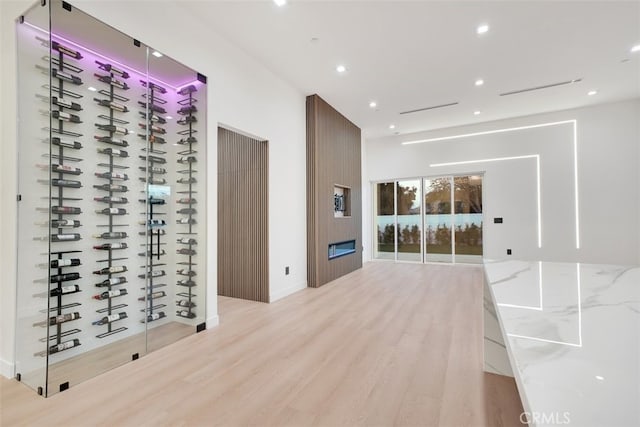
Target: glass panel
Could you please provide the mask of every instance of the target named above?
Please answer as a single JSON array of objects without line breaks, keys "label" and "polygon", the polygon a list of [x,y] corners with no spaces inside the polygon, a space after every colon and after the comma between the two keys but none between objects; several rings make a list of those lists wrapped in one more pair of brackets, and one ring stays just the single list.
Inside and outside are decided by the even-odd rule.
[{"label": "glass panel", "polygon": [[206,139],[205,130],[206,84],[200,81],[195,71],[154,50],[149,48],[149,72],[144,84],[146,92],[140,101],[146,106],[140,125],[146,138],[146,152],[139,153],[144,157],[147,153],[145,168],[146,172],[147,253],[146,262],[147,279],[144,292],[147,328],[147,350],[152,351],[196,332],[196,325],[205,322],[205,274],[204,241],[201,237],[206,235],[205,173]]},{"label": "glass panel", "polygon": [[397,181],[396,197],[398,233],[397,234],[397,260],[417,261],[422,261],[421,246],[421,214],[420,179]]},{"label": "glass panel", "polygon": [[424,192],[425,244],[426,248],[425,255],[425,260],[431,262],[452,262],[452,238],[451,227],[452,221],[451,190],[451,177],[442,177],[440,178],[432,178],[424,180]]},{"label": "glass panel", "polygon": [[[51,206],[50,199],[51,160],[50,143],[51,138],[50,101],[50,53],[49,12],[47,7],[42,7],[38,4],[24,13],[24,23],[18,23],[16,28],[18,54],[17,61],[19,105],[18,110],[18,191],[22,198],[18,205],[18,235],[17,250],[29,256],[18,256],[17,275],[17,307],[15,351],[16,372],[24,384],[46,396],[48,334],[56,332],[56,326],[49,328],[50,317],[56,318],[59,310],[49,313],[49,303],[56,307],[55,298],[49,298],[49,291],[57,287],[57,282],[50,287],[50,276],[55,274],[49,263],[49,246],[50,234],[54,232],[50,227]],[[63,313],[74,313],[77,309],[69,308]],[[64,331],[72,328],[64,325]]]},{"label": "glass panel", "polygon": [[482,176],[477,175],[454,177],[455,241],[455,256],[456,262],[470,262],[481,263],[483,250],[482,243],[482,229],[483,225],[482,204]]},{"label": "glass panel", "polygon": [[395,238],[396,234],[394,190],[395,186],[394,182],[388,182],[386,183],[379,183],[375,184],[374,198],[375,210],[374,228],[375,238],[374,259],[395,259]]}]

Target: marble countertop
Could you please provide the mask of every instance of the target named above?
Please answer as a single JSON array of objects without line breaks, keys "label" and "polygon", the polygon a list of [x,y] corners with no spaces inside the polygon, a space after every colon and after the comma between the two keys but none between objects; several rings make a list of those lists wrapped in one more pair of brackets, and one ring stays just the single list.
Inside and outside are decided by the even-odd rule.
[{"label": "marble countertop", "polygon": [[640,267],[570,263],[511,261],[485,261],[485,274],[496,309],[508,354],[521,397],[531,425],[609,426],[640,426]]}]

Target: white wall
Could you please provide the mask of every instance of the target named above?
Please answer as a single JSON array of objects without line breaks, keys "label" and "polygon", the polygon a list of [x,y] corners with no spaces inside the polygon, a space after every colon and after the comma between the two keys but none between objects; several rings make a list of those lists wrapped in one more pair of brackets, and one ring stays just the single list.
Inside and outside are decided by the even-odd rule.
[{"label": "white wall", "polygon": [[[363,199],[369,201],[364,210],[364,233],[368,234],[366,254],[371,259],[372,214],[371,195],[371,181],[405,177],[484,172],[485,258],[505,258],[507,248],[513,249],[513,258],[620,264],[640,264],[640,99],[629,101],[428,132],[366,140],[366,176],[363,192],[368,193]],[[577,148],[580,248],[576,249],[576,238],[573,123],[407,145],[400,145],[404,141],[427,139],[533,125],[574,119],[577,124]],[[537,167],[535,158],[517,159],[441,167],[435,167],[430,164],[539,154],[540,159],[542,248],[537,247]],[[492,217],[504,217],[504,224],[493,224]]]},{"label": "white wall", "polygon": [[[78,0],[71,4],[208,76],[208,145],[216,148],[217,127],[220,123],[269,140],[269,248],[271,301],[279,299],[306,286],[305,129],[305,96],[282,80],[243,52],[214,33],[211,28],[195,19],[173,2],[147,2]],[[16,257],[15,253],[16,195],[16,131],[15,87],[16,75],[14,19],[30,6],[32,1],[0,1],[0,42],[4,58],[0,67],[1,133],[3,146],[0,152],[1,205],[0,210],[0,269],[3,273],[0,285],[0,372],[6,376],[13,376]],[[208,242],[207,313],[209,326],[217,324],[216,246],[217,236],[217,153],[215,148],[208,150]],[[284,276],[285,266],[290,266],[290,275]]]}]

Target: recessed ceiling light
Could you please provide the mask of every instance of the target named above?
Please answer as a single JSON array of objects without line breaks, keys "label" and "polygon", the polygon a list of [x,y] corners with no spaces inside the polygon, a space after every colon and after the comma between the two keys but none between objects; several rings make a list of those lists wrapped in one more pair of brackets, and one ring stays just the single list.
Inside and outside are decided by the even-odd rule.
[{"label": "recessed ceiling light", "polygon": [[378,104],[374,101],[372,101],[369,103],[369,107],[371,108],[375,108],[377,105]]},{"label": "recessed ceiling light", "polygon": [[96,91],[98,90],[94,87],[91,86],[87,88],[89,91]]},{"label": "recessed ceiling light", "polygon": [[395,129],[396,127],[396,125],[395,124],[391,124],[389,127],[389,129]]},{"label": "recessed ceiling light", "polygon": [[489,25],[487,24],[483,24],[477,27],[477,34],[483,34],[489,31]]},{"label": "recessed ceiling light", "polygon": [[285,5],[286,5],[287,1],[285,0],[274,0],[274,2],[277,6],[281,7]]},{"label": "recessed ceiling light", "polygon": [[636,44],[638,45],[635,45],[629,50],[633,53],[640,52],[640,44]]},{"label": "recessed ceiling light", "polygon": [[597,94],[598,93],[597,90],[592,90],[588,92],[587,95],[592,96]]},{"label": "recessed ceiling light", "polygon": [[601,375],[596,375],[595,378],[602,381],[604,380],[604,377],[600,376]]},{"label": "recessed ceiling light", "polygon": [[163,55],[163,54],[157,51],[155,51],[151,54],[154,56],[158,58],[162,57]]},{"label": "recessed ceiling light", "polygon": [[344,73],[346,71],[346,67],[343,65],[339,65],[336,67],[336,71],[339,73]]},{"label": "recessed ceiling light", "polygon": [[475,86],[482,86],[484,84],[484,80],[482,79],[477,79],[475,82]]},{"label": "recessed ceiling light", "polygon": [[166,116],[165,119],[169,120],[173,118],[172,116]]},{"label": "recessed ceiling light", "polygon": [[475,115],[479,115],[482,113],[479,111],[474,111],[473,115],[474,114]]}]

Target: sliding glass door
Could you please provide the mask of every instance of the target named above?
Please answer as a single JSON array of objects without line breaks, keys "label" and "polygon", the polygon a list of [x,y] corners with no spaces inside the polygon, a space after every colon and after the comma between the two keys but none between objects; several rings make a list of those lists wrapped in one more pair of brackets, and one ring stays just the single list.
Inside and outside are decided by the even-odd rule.
[{"label": "sliding glass door", "polygon": [[472,175],[432,177],[389,181],[374,184],[374,231],[375,235],[374,258],[403,261],[426,262],[453,262],[476,263],[482,262],[483,247],[482,242],[482,175]]}]

